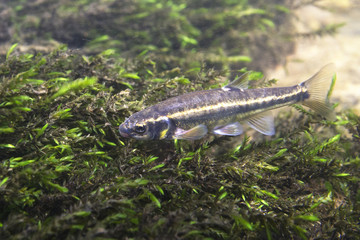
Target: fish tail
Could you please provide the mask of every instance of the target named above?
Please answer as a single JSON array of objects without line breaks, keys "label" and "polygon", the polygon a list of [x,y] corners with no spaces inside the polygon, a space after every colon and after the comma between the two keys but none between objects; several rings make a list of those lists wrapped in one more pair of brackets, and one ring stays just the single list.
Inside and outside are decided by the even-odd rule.
[{"label": "fish tail", "polygon": [[308,95],[309,95],[302,104],[312,109],[316,112],[328,119],[333,120],[335,119],[335,115],[331,106],[328,100],[328,94],[331,89],[335,83],[334,73],[334,64],[328,64],[321,69],[314,75],[309,79],[301,83],[300,86],[304,86]]}]

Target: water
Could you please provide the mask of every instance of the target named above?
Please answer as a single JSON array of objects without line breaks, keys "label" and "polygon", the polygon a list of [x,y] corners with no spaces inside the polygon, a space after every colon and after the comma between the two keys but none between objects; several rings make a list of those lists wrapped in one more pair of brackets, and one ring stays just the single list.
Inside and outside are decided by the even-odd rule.
[{"label": "water", "polygon": [[335,63],[337,76],[337,81],[335,89],[333,93],[333,101],[339,101],[341,108],[353,108],[358,113],[360,113],[360,77],[360,50],[360,24],[360,1],[348,1],[349,4],[342,5],[334,3],[330,1],[327,6],[332,6],[332,12],[323,10],[315,7],[306,7],[299,9],[297,13],[301,18],[302,23],[297,24],[297,28],[303,32],[309,31],[309,28],[317,27],[321,24],[338,23],[346,23],[335,36],[327,36],[319,38],[301,39],[297,40],[295,53],[287,57],[287,61],[285,66],[279,66],[275,69],[268,71],[267,75],[270,77],[275,77],[281,80],[280,83],[286,85],[290,82],[293,83],[303,80],[310,76],[324,65],[330,62]]}]

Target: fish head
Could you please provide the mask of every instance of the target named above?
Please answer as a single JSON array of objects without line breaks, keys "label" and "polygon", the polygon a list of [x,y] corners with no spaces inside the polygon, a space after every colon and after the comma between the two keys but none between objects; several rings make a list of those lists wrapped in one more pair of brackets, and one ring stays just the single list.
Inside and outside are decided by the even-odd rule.
[{"label": "fish head", "polygon": [[164,117],[153,117],[155,116],[147,117],[140,112],[131,116],[124,121],[119,127],[119,132],[122,137],[129,138],[133,138],[137,140],[144,140],[163,139],[168,137],[168,133],[170,128],[170,122],[168,118]]},{"label": "fish head", "polygon": [[122,137],[129,138],[133,138],[139,140],[149,140],[153,139],[153,135],[151,131],[149,131],[149,127],[147,123],[144,119],[137,119],[131,116],[131,117],[126,119],[119,127],[119,132]]}]

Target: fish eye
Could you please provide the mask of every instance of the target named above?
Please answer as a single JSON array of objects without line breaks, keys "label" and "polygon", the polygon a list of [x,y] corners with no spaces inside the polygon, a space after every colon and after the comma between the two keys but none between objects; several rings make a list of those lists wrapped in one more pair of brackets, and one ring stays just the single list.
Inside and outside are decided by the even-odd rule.
[{"label": "fish eye", "polygon": [[146,129],[145,125],[136,125],[134,129],[136,133],[144,133]]}]

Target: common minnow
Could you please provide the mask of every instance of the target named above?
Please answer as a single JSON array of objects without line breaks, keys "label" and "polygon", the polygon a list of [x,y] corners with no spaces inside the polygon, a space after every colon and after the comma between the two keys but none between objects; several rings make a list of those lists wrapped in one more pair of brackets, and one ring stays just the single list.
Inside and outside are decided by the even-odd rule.
[{"label": "common minnow", "polygon": [[249,77],[245,74],[224,87],[217,89],[198,91],[192,92],[168,99],[134,114],[128,118],[120,125],[119,130],[121,136],[141,140],[164,139],[178,139],[195,140],[204,137],[210,129],[214,134],[232,136],[236,136],[243,133],[243,129],[240,122],[246,122],[249,126],[263,134],[268,135],[274,135],[275,131],[274,124],[274,118],[269,110],[297,103],[301,103],[327,118],[334,118],[333,110],[327,100],[327,95],[333,76],[333,64],[325,66],[311,78],[295,86],[274,88],[246,89],[245,80]]}]

